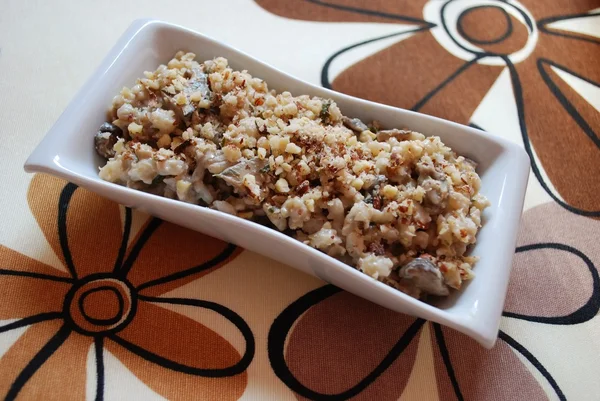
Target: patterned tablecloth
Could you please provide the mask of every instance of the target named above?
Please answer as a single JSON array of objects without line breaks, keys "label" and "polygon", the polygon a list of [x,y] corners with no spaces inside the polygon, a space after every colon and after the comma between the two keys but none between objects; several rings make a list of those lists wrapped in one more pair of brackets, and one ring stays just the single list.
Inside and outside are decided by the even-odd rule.
[{"label": "patterned tablecloth", "polygon": [[[364,2],[352,0],[104,1],[0,1],[0,208],[0,394],[7,399],[113,399],[286,400],[296,399],[425,400],[600,400],[600,277],[600,0],[375,0]],[[500,337],[494,349],[486,351],[465,336],[444,327],[386,310],[261,256],[122,207],[74,185],[45,175],[29,176],[22,171],[23,162],[110,47],[133,19],[152,16],[187,26],[224,41],[301,78],[349,94],[450,119],[510,138],[524,146],[532,160],[532,171]]]}]

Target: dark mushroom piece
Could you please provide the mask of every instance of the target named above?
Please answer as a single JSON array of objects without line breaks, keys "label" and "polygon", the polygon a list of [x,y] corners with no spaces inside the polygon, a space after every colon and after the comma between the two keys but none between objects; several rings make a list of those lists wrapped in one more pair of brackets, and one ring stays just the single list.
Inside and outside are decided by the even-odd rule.
[{"label": "dark mushroom piece", "polygon": [[368,126],[361,121],[360,119],[356,118],[351,118],[344,116],[342,120],[344,126],[359,134],[366,130],[369,130]]},{"label": "dark mushroom piece", "polygon": [[212,100],[212,93],[210,89],[207,74],[199,68],[192,68],[188,73],[189,77],[181,92],[186,96],[187,100],[186,104],[182,106],[178,105],[174,97],[179,93],[172,87],[169,87],[162,89],[163,98],[167,107],[173,110],[179,118],[189,124],[193,115],[196,110],[196,106],[191,100],[191,95],[197,92],[201,93],[203,98],[207,100]]},{"label": "dark mushroom piece", "polygon": [[95,135],[94,142],[96,151],[102,158],[108,159],[115,156],[115,152],[113,149],[113,147],[119,138],[123,136],[123,132],[120,128],[113,124],[106,122],[101,125],[99,130]]},{"label": "dark mushroom piece", "polygon": [[388,130],[381,130],[377,132],[376,137],[377,141],[382,142],[386,141],[392,137],[394,137],[399,140],[406,140],[410,138],[411,131],[395,129]]},{"label": "dark mushroom piece", "polygon": [[257,158],[253,158],[251,159],[243,159],[233,166],[227,168],[219,174],[215,174],[214,176],[221,179],[234,188],[239,189],[243,186],[243,177],[247,174],[253,175],[256,179],[256,183],[260,185],[264,181],[262,170],[268,164],[268,160],[261,160]]},{"label": "dark mushroom piece", "polygon": [[444,284],[444,280],[442,274],[437,266],[429,260],[424,258],[416,258],[403,266],[399,271],[399,276],[404,279],[410,280],[414,285],[417,288],[428,294],[439,296],[445,296],[449,295],[449,288]]}]

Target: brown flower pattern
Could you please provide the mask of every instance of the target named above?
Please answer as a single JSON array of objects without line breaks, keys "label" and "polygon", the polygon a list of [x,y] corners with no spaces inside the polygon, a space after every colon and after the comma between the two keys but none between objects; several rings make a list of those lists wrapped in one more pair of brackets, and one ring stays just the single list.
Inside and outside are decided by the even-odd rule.
[{"label": "brown flower pattern", "polygon": [[[66,386],[71,399],[85,399],[88,350],[93,349],[96,368],[96,400],[102,400],[104,388],[104,353],[109,352],[153,391],[169,399],[238,399],[244,391],[247,381],[246,369],[254,355],[254,338],[246,322],[236,313],[224,306],[207,300],[164,297],[165,293],[212,272],[236,257],[242,250],[226,243],[154,218],[148,220],[135,238],[131,238],[132,212],[72,184],[45,175],[36,175],[31,182],[28,197],[30,208],[48,242],[62,263],[62,269],[47,265],[0,245],[0,319],[10,321],[0,327],[0,333],[26,328],[24,332],[0,359],[0,393],[6,399],[63,399]],[[243,355],[215,331],[191,318],[176,312],[177,307],[196,308],[218,313],[238,329],[246,341],[246,349]]]}]

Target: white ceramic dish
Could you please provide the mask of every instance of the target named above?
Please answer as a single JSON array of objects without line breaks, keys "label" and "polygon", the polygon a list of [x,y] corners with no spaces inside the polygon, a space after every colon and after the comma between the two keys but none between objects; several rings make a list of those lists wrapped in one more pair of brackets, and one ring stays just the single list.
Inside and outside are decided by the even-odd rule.
[{"label": "white ceramic dish", "polygon": [[[282,262],[390,309],[431,320],[463,332],[490,349],[495,342],[506,293],[529,170],[529,158],[518,145],[471,128],[429,116],[357,99],[300,81],[243,53],[200,34],[178,26],[154,20],[141,20],[134,22],[119,40],[25,163],[25,171],[49,173],[65,179],[127,206],[141,209],[155,216],[227,241]],[[159,64],[168,62],[178,49],[193,51],[201,61],[218,56],[226,57],[234,69],[247,69],[252,75],[265,79],[271,88],[289,91],[296,95],[306,94],[334,98],[344,114],[368,121],[376,119],[388,127],[405,127],[430,135],[437,135],[454,150],[479,162],[478,171],[482,179],[482,192],[490,199],[492,206],[484,212],[484,224],[472,253],[481,257],[475,268],[476,278],[461,290],[435,306],[414,299],[316,250],[274,230],[210,209],[152,195],[103,181],[97,176],[101,160],[95,153],[92,139],[96,130],[105,119],[105,112],[113,96],[124,86],[130,86],[146,70],[154,70]]]}]

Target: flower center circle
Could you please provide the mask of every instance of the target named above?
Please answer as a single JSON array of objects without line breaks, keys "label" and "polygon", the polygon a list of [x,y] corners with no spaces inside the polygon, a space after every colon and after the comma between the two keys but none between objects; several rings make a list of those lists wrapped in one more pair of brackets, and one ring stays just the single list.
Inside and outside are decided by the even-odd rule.
[{"label": "flower center circle", "polygon": [[476,6],[463,11],[458,18],[457,23],[457,29],[460,35],[473,44],[482,45],[486,45],[500,43],[511,35],[513,28],[511,17],[503,8],[496,6],[489,5],[487,6]]},{"label": "flower center circle", "polygon": [[475,61],[477,64],[505,66],[509,62],[515,64],[523,61],[532,53],[536,46],[539,33],[535,21],[529,11],[517,0],[447,0],[443,1],[431,0],[423,7],[423,15],[426,20],[436,24],[435,28],[430,31],[440,45],[454,56],[467,62]]},{"label": "flower center circle", "polygon": [[135,311],[137,300],[134,289],[127,283],[109,275],[92,275],[83,279],[74,286],[66,297],[64,307],[67,318],[78,332],[88,335],[93,335],[118,331],[125,327],[131,320]]}]

